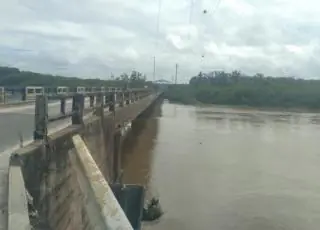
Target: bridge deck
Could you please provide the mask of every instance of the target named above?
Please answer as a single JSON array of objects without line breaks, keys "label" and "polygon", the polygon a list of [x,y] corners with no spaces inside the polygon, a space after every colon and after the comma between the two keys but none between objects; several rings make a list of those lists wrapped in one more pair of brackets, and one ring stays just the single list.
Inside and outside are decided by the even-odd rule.
[{"label": "bridge deck", "polygon": [[[32,132],[34,128],[34,105],[29,105],[10,108],[0,108],[0,230],[7,230],[8,211],[7,205],[8,197],[8,172],[9,160],[10,154],[17,150],[19,147],[19,133],[21,133],[23,137],[24,141],[24,146],[32,142]],[[49,124],[48,129],[48,133],[51,134],[66,127],[71,124],[71,119],[67,117],[67,119]],[[50,104],[49,105],[49,116],[53,116],[59,114],[60,110],[60,102],[55,102]],[[66,106],[66,111],[71,110],[71,101],[67,101]],[[88,107],[89,101],[86,100],[85,107]],[[91,115],[89,114],[84,117],[88,117]]]}]

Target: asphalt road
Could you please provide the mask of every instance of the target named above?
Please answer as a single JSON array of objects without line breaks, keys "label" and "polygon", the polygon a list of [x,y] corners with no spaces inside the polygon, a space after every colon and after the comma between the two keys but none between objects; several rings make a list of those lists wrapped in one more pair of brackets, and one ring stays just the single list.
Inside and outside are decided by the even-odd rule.
[{"label": "asphalt road", "polygon": [[[6,150],[7,152],[16,147],[20,144],[20,134],[23,138],[23,141],[25,144],[32,139],[34,127],[34,103],[29,105],[19,106],[16,107],[0,108],[0,154]],[[63,128],[70,124],[72,118],[67,118],[60,121],[53,122],[49,124],[49,133]],[[49,117],[54,116],[60,114],[60,102],[51,102],[48,107]],[[66,112],[71,111],[72,103],[70,99],[66,104]],[[85,107],[89,107],[89,102],[90,101],[86,100]]]}]

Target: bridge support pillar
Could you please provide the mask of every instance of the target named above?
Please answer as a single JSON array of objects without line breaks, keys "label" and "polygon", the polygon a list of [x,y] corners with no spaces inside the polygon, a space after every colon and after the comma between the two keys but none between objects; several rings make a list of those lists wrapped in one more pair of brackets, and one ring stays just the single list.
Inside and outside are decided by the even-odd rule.
[{"label": "bridge support pillar", "polygon": [[83,119],[84,101],[84,95],[82,94],[77,94],[73,96],[72,107],[72,124],[75,125],[83,124]]},{"label": "bridge support pillar", "polygon": [[43,95],[39,95],[36,97],[35,110],[35,128],[33,136],[34,140],[38,140],[43,139],[47,136],[47,132],[48,116],[48,104],[47,97]]},{"label": "bridge support pillar", "polygon": [[66,113],[65,109],[66,111],[66,98],[61,98],[60,101],[60,113],[63,115],[67,114]]}]

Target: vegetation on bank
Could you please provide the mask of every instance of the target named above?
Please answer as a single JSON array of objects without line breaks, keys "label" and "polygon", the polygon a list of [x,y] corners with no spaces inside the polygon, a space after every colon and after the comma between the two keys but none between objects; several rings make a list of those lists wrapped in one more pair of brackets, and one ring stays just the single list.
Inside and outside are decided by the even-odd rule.
[{"label": "vegetation on bank", "polygon": [[152,83],[146,81],[146,76],[138,71],[132,71],[130,74],[124,73],[117,77],[113,76],[108,80],[103,80],[98,78],[92,79],[85,79],[73,77],[53,76],[55,75],[35,73],[28,71],[22,71],[16,68],[6,67],[0,67],[0,86],[48,86],[52,87],[61,86],[65,86],[69,87],[76,86],[94,86],[98,87],[102,86],[109,87],[124,87],[129,81],[129,86],[134,88],[141,87],[145,85],[149,85]]},{"label": "vegetation on bank", "polygon": [[297,108],[320,109],[320,80],[310,80],[296,79],[292,77],[267,77],[261,74],[257,74],[253,76],[248,76],[241,74],[238,70],[231,73],[219,72],[213,72],[205,74],[201,73],[197,76],[191,78],[189,84],[181,85],[171,85],[166,92],[166,98],[172,101],[187,104],[202,103],[209,104],[228,105],[277,108]]}]

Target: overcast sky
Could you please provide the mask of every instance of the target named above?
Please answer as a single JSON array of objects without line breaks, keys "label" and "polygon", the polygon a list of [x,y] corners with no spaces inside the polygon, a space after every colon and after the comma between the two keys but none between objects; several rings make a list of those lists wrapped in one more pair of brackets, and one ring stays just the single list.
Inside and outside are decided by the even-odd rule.
[{"label": "overcast sky", "polygon": [[[156,56],[157,78],[171,79],[175,71],[175,63],[179,63],[179,79],[184,82],[200,71],[237,69],[249,74],[261,71],[267,75],[282,76],[292,75],[304,78],[320,78],[320,2],[316,0],[222,0],[216,8],[218,0],[193,0],[193,5],[191,9],[191,0],[162,0],[159,25],[157,25],[159,0],[3,0],[0,4],[0,65],[16,66],[22,69],[71,76],[108,78],[111,73],[117,74],[135,69],[145,73],[152,79],[153,63],[153,56]],[[190,24],[190,12],[192,8],[192,15]],[[202,13],[205,8],[207,13]]]}]

